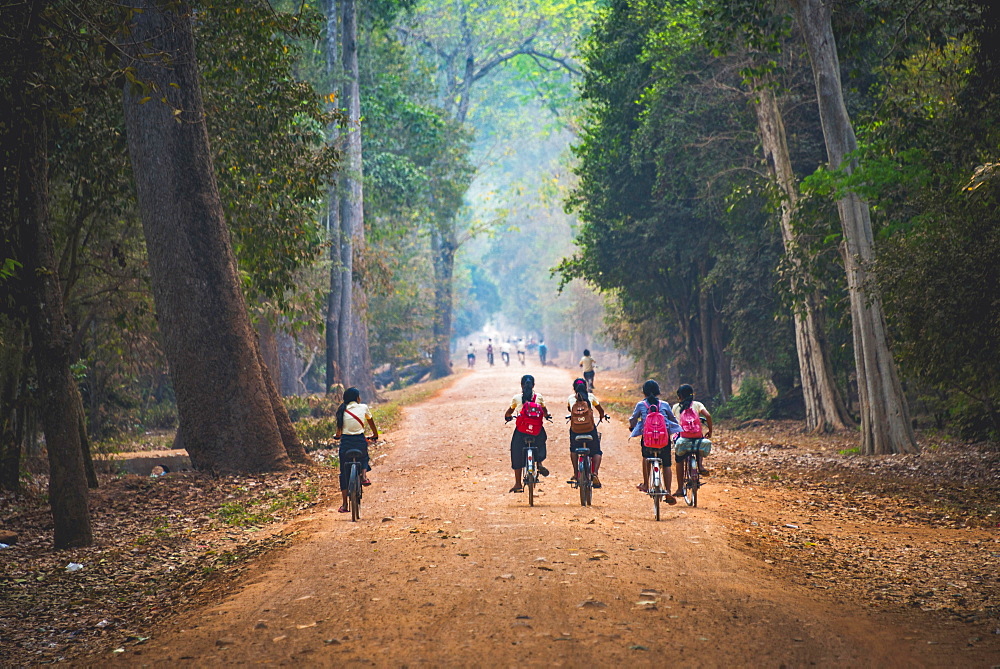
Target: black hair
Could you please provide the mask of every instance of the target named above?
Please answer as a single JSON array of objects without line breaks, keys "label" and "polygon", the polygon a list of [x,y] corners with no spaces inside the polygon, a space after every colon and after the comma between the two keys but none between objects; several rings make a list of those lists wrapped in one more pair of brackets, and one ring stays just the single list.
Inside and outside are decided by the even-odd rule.
[{"label": "black hair", "polygon": [[691,405],[694,399],[694,392],[693,387],[689,384],[683,384],[677,389],[677,394],[681,401],[679,407],[681,412],[687,410]]},{"label": "black hair", "polygon": [[360,402],[360,391],[354,387],[349,387],[344,393],[342,402],[336,411],[336,423],[338,428],[342,428],[344,421],[344,415],[347,405],[352,402]]},{"label": "black hair", "polygon": [[577,401],[585,401],[590,406],[588,385],[586,379],[578,378],[573,381],[573,388]]},{"label": "black hair", "polygon": [[654,380],[650,379],[645,382],[642,387],[642,391],[647,402],[652,407],[659,407],[659,401],[658,397],[660,393],[660,389],[658,383]]},{"label": "black hair", "polygon": [[589,350],[590,349],[584,349],[583,354],[585,356],[590,356],[591,354]]},{"label": "black hair", "polygon": [[522,403],[530,402],[534,394],[533,390],[535,381],[533,376],[526,374],[521,378],[522,396]]}]

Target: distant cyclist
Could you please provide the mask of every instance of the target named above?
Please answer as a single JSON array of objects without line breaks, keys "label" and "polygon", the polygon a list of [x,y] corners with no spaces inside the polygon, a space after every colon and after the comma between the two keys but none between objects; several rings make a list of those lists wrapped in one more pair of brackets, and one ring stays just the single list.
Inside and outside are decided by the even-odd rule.
[{"label": "distant cyclist", "polygon": [[516,350],[518,358],[522,365],[526,365],[525,364],[526,347],[524,337],[517,339]]},{"label": "distant cyclist", "polygon": [[494,348],[491,337],[486,348],[488,364],[492,367],[494,364]]},{"label": "distant cyclist", "polygon": [[500,347],[502,360],[506,366],[509,366],[510,358],[510,343],[507,341],[502,341]]},{"label": "distant cyclist", "polygon": [[[361,467],[363,479],[362,483],[366,486],[372,485],[366,473],[371,470],[368,452],[368,441],[376,442],[378,438],[378,430],[367,405],[360,403],[360,391],[352,386],[344,392],[343,401],[336,411],[336,432],[333,439],[340,441],[339,458],[342,464],[345,460],[345,452],[352,450],[360,450],[363,454]],[[347,500],[350,468],[342,465],[340,469],[340,488],[342,496],[342,506],[337,510],[342,513],[348,513]],[[372,434],[367,440],[365,436],[365,423],[370,427]]]},{"label": "distant cyclist", "polygon": [[[508,492],[515,493],[523,492],[522,473],[525,463],[525,454],[524,449],[526,436],[533,436],[534,459],[539,473],[545,476],[549,476],[549,471],[542,463],[546,457],[546,442],[547,436],[543,425],[539,427],[530,425],[520,418],[512,436],[510,448],[511,466],[514,471],[515,484]],[[522,392],[518,395],[513,396],[511,403],[505,414],[505,421],[509,422],[514,416],[515,411],[522,413],[529,409],[537,411],[546,418],[551,418],[541,395],[534,392],[534,377],[530,375],[524,375],[521,380]],[[526,430],[538,430],[537,434],[530,433]]]},{"label": "distant cyclist", "polygon": [[544,342],[544,340],[540,340],[538,347],[538,353],[541,365],[544,366],[546,365],[547,351],[547,346]]},{"label": "distant cyclist", "polygon": [[467,349],[467,364],[468,368],[473,368],[475,364],[476,354],[476,350],[472,342],[469,342]]},{"label": "distant cyclist", "polygon": [[[602,458],[602,452],[600,444],[600,437],[593,416],[593,410],[597,409],[599,416],[598,423],[605,418],[606,414],[597,397],[588,391],[587,382],[583,379],[576,379],[573,383],[574,394],[569,396],[567,400],[567,406],[570,413],[570,431],[569,435],[570,443],[571,471],[575,471],[577,464],[577,456],[572,450],[576,445],[575,437],[579,435],[589,435],[593,439],[589,442],[590,454],[592,461],[592,480],[594,488],[602,488],[598,475]],[[576,479],[571,479],[569,483],[574,483]]]},{"label": "distant cyclist", "polygon": [[596,362],[588,349],[584,349],[583,356],[580,361],[579,365],[583,370],[583,377],[587,380],[589,390],[594,390],[594,382]]}]

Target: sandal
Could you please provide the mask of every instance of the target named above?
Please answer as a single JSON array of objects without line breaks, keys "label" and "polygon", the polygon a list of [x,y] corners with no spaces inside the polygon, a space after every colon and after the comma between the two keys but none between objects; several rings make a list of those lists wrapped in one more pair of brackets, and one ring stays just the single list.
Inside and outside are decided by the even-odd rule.
[{"label": "sandal", "polygon": [[682,497],[684,496],[684,492],[683,488],[679,488],[673,495],[673,497]]},{"label": "sandal", "polygon": [[637,490],[644,493],[648,492],[648,488],[646,484],[644,483],[636,486]]},{"label": "sandal", "polygon": [[338,512],[341,513],[346,513],[350,512],[346,505],[342,505],[342,506],[338,508]]},{"label": "sandal", "polygon": [[668,505],[674,505],[678,502],[677,501],[673,496],[669,495],[664,495],[664,497],[663,498]]},{"label": "sandal", "polygon": [[508,491],[511,493],[523,493],[523,489],[524,490],[523,486],[514,486]]},{"label": "sandal", "polygon": [[371,481],[369,479],[365,478],[362,482],[363,487],[364,486],[368,486],[372,485]]}]

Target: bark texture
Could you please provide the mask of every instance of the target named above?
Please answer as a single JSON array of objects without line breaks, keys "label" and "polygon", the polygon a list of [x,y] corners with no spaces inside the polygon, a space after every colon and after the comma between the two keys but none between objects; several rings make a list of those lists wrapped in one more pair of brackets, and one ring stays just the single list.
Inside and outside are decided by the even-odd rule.
[{"label": "bark texture", "polygon": [[[345,274],[349,282],[352,259],[351,240],[349,235],[344,235],[342,230],[340,208],[340,186],[339,177],[329,186],[327,198],[326,228],[330,241],[330,285],[326,304],[325,351],[325,390],[329,395],[337,384],[343,385],[345,368],[341,365],[344,355],[341,325],[345,299]],[[340,11],[336,0],[325,0],[326,30],[325,50],[327,75],[334,86],[333,94],[338,96],[341,76],[341,55],[339,43]],[[340,129],[336,122],[328,130],[331,142],[339,143]]]},{"label": "bark texture", "polygon": [[[843,254],[849,289],[861,423],[861,452],[867,454],[913,453],[917,448],[906,400],[901,387],[895,363],[889,350],[882,306],[878,295],[868,290],[867,272],[874,255],[874,244],[869,207],[857,194],[850,192],[837,202],[844,238]],[[838,54],[833,33],[829,5],[822,0],[794,0],[793,4],[808,47],[816,87],[823,134],[831,167],[851,170],[856,166],[847,156],[858,148],[856,137],[844,102]]]},{"label": "bark texture", "polygon": [[154,298],[177,399],[180,431],[195,468],[218,472],[251,472],[281,469],[289,464],[268,386],[238,276],[214,174],[197,71],[190,8],[184,3],[163,4],[150,0],[136,0],[125,48],[137,78],[146,88],[126,83],[124,108],[129,148],[148,253]]},{"label": "bark texture", "polygon": [[434,347],[432,353],[432,378],[442,378],[452,373],[450,344],[452,331],[453,283],[454,259],[456,247],[453,237],[453,224],[450,220],[433,228],[431,238],[434,278],[434,315],[433,329]]},{"label": "bark texture", "polygon": [[49,496],[54,522],[54,545],[58,549],[91,545],[93,541],[89,512],[88,483],[81,440],[82,406],[71,371],[69,354],[72,334],[65,315],[48,215],[47,168],[45,120],[41,109],[33,109],[35,113],[23,118],[23,160],[20,166],[20,207],[23,274],[29,309],[29,324],[50,474]]},{"label": "bark texture", "polygon": [[[807,428],[816,432],[828,432],[844,429],[853,424],[833,377],[828,348],[823,330],[818,298],[813,292],[808,292],[794,311],[794,326],[801,384],[806,412]],[[767,82],[759,82],[756,92],[755,108],[762,145],[770,173],[782,192],[780,224],[784,249],[797,275],[802,271],[799,243],[792,223],[798,200],[798,189],[791,162],[783,119],[777,97]],[[797,293],[798,280],[793,277],[793,288]]]},{"label": "bark texture", "polygon": [[345,374],[345,385],[355,386],[368,401],[375,399],[375,390],[371,367],[368,339],[366,291],[361,281],[364,267],[356,267],[354,259],[364,259],[365,243],[363,185],[363,158],[361,129],[360,82],[357,33],[357,0],[342,0],[342,62],[345,79],[343,93],[349,124],[345,145],[347,166],[342,178],[343,188],[340,202],[342,234],[350,239],[350,276],[344,278],[343,290],[347,297],[342,303],[344,307],[341,313],[341,346],[347,345],[347,349],[341,359],[341,369]]}]

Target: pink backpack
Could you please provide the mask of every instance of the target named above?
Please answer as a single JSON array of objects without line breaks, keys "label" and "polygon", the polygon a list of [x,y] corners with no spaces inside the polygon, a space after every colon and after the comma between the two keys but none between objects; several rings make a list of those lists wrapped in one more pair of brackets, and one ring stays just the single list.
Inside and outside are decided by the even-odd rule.
[{"label": "pink backpack", "polygon": [[644,421],[642,436],[644,446],[650,448],[663,448],[669,444],[669,433],[667,427],[665,418],[659,410],[659,405],[655,411],[647,401],[647,414]]},{"label": "pink backpack", "polygon": [[516,421],[516,430],[525,434],[536,436],[540,434],[542,427],[542,420],[544,416],[544,408],[536,402],[536,395],[533,394],[531,400],[522,404],[519,414]]},{"label": "pink backpack", "polygon": [[681,429],[680,437],[695,439],[703,437],[702,425],[699,413],[694,409],[693,404],[681,412],[678,418]]}]

